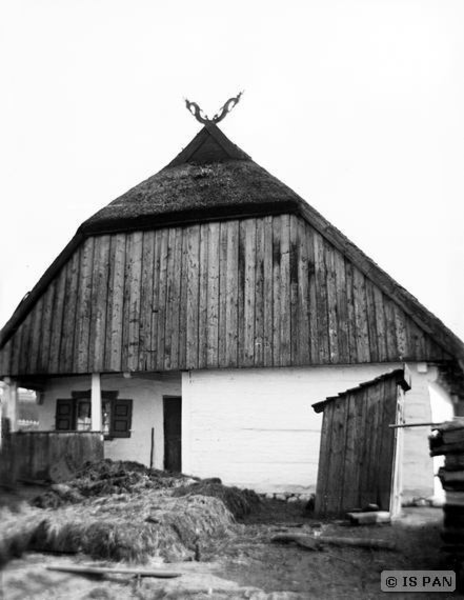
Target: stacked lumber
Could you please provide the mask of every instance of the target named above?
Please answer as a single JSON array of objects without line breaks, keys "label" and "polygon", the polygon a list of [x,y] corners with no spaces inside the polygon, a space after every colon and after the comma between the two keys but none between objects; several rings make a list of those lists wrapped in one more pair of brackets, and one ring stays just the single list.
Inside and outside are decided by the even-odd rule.
[{"label": "stacked lumber", "polygon": [[442,535],[444,542],[451,546],[451,550],[458,547],[464,550],[464,421],[461,417],[435,426],[434,433],[429,439],[431,456],[445,455],[444,466],[439,469],[438,475],[445,491],[444,520],[444,529]]}]

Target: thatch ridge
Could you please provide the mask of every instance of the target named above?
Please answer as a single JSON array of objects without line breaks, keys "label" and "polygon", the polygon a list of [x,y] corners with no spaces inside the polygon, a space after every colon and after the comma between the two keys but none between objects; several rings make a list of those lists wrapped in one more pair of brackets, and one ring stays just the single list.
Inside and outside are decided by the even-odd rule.
[{"label": "thatch ridge", "polygon": [[245,216],[253,206],[258,213],[263,206],[294,204],[296,208],[303,200],[293,191],[253,161],[229,160],[207,164],[196,164],[186,163],[172,167],[167,167],[128,191],[95,214],[80,227],[83,232],[99,233],[110,230],[131,228],[133,222],[140,222],[142,226],[148,220],[155,226],[157,218],[168,215],[173,218],[178,217],[182,220],[183,215],[191,212],[196,213],[201,221],[200,211],[208,218],[208,210],[221,216],[221,209],[232,209],[235,216]]}]

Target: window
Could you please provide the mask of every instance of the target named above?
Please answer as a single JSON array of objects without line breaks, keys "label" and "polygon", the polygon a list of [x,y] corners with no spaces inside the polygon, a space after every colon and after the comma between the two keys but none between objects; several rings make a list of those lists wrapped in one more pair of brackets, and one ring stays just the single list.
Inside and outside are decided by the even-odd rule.
[{"label": "window", "polygon": [[[58,399],[56,405],[56,430],[63,431],[87,431],[91,430],[91,412],[90,389],[89,391],[77,392],[72,392],[72,398],[62,399]],[[118,392],[108,392],[102,391],[102,430],[106,438],[123,437],[130,437],[131,431],[132,409],[132,399],[118,399]]]}]

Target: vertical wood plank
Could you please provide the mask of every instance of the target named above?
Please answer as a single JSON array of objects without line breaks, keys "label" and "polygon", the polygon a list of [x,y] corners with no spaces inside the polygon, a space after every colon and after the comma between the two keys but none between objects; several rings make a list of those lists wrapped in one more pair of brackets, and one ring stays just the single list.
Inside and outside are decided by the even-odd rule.
[{"label": "vertical wood plank", "polygon": [[227,248],[228,226],[228,222],[220,222],[219,259],[219,343],[219,354],[218,361],[219,367],[225,367],[227,364],[227,282]]},{"label": "vertical wood plank", "polygon": [[357,268],[353,268],[353,288],[354,310],[356,325],[356,341],[358,361],[362,363],[369,362],[370,358],[369,335],[368,330],[367,307],[366,298],[365,277]]},{"label": "vertical wood plank", "polygon": [[21,351],[19,359],[18,370],[19,374],[28,374],[27,365],[29,356],[32,325],[31,327],[32,319],[32,314],[30,311],[29,313],[21,325]]},{"label": "vertical wood plank", "polygon": [[110,251],[110,267],[108,287],[108,298],[105,352],[106,356],[105,362],[108,370],[117,372],[122,370],[122,337],[124,302],[124,280],[126,253],[126,237],[123,233],[112,236]]},{"label": "vertical wood plank", "polygon": [[393,361],[398,359],[398,355],[396,333],[396,324],[393,304],[391,300],[384,295],[384,311],[386,326],[386,332],[387,352],[388,360]]},{"label": "vertical wood plank", "polygon": [[353,287],[353,266],[347,259],[345,262],[346,297],[347,307],[347,322],[348,342],[349,362],[352,364],[358,362],[357,351],[357,340],[356,321],[354,296]]},{"label": "vertical wood plank", "polygon": [[400,360],[404,360],[408,355],[408,341],[407,337],[406,324],[407,318],[402,309],[395,304],[393,307],[395,323],[395,329],[396,335],[398,356]]},{"label": "vertical wood plank", "polygon": [[243,222],[244,242],[244,277],[243,300],[243,322],[244,340],[242,356],[242,362],[243,366],[253,366],[254,362],[255,340],[255,313],[256,291],[256,223],[255,219],[247,219]]},{"label": "vertical wood plank", "polygon": [[274,308],[273,313],[273,341],[272,345],[273,355],[273,366],[280,366],[281,348],[281,295],[282,291],[281,278],[281,258],[282,254],[281,247],[281,217],[275,216],[273,219],[273,241],[272,245],[273,267],[273,304]]},{"label": "vertical wood plank", "polygon": [[304,223],[303,219],[297,219],[297,267],[298,271],[297,276],[298,280],[297,285],[297,306],[298,318],[296,322],[292,324],[292,339],[294,336],[298,340],[297,353],[297,364],[310,364],[310,321],[309,298],[309,284],[312,268],[308,260],[308,247]]},{"label": "vertical wood plank", "polygon": [[333,403],[327,403],[324,408],[321,432],[321,436],[316,493],[315,510],[316,516],[325,516],[326,514],[328,495],[328,482],[330,478],[330,473],[329,452],[332,440]]},{"label": "vertical wood plank", "polygon": [[206,334],[206,344],[207,348],[206,361],[208,367],[213,368],[218,366],[219,346],[219,282],[220,270],[219,259],[220,237],[220,227],[219,223],[210,223],[207,225],[208,233],[207,256],[208,271],[207,280],[208,278],[207,311]]},{"label": "vertical wood plank", "polygon": [[160,275],[161,265],[162,243],[162,234],[161,230],[154,231],[154,246],[153,269],[152,277],[153,281],[151,324],[151,329],[149,355],[149,370],[154,371],[156,370],[158,363],[158,336],[160,324]]},{"label": "vertical wood plank", "polygon": [[379,483],[381,456],[381,443],[382,437],[385,433],[382,429],[382,421],[384,394],[384,382],[381,381],[377,383],[366,387],[366,392],[368,395],[368,410],[369,420],[365,423],[365,427],[370,429],[372,433],[370,437],[369,462],[366,470],[369,489],[369,497],[373,499],[368,502],[380,504]]},{"label": "vertical wood plank", "polygon": [[239,277],[239,254],[238,250],[239,236],[239,222],[235,220],[228,223],[227,249],[227,274],[226,325],[227,335],[226,358],[227,366],[234,367],[238,365],[238,321]]},{"label": "vertical wood plank", "polygon": [[339,363],[338,319],[337,292],[337,286],[335,266],[334,250],[329,243],[324,242],[325,267],[326,271],[327,306],[328,306],[328,328],[329,350],[329,361],[336,364]]},{"label": "vertical wood plank", "polygon": [[238,357],[239,365],[243,364],[245,353],[245,267],[246,245],[246,238],[245,221],[241,220],[239,224],[238,253]]},{"label": "vertical wood plank", "polygon": [[198,342],[199,346],[198,359],[198,368],[205,368],[207,365],[207,333],[208,325],[207,321],[208,299],[208,234],[209,232],[207,224],[200,224],[200,270],[199,274],[200,278],[199,311],[199,325]]},{"label": "vertical wood plank", "polygon": [[316,273],[316,299],[317,321],[318,357],[320,364],[327,364],[330,362],[328,328],[329,330],[328,317],[327,282],[327,275],[325,263],[324,246],[324,241],[322,237],[318,232],[314,232],[315,265]]},{"label": "vertical wood plank", "polygon": [[347,289],[345,270],[345,263],[343,255],[334,249],[334,261],[337,311],[338,327],[338,339],[339,359],[340,363],[346,364],[351,362],[349,343],[349,327],[348,323],[349,319],[348,314]]},{"label": "vertical wood plank", "polygon": [[408,345],[410,346],[410,350],[416,359],[424,359],[425,355],[425,345],[424,334],[412,319],[408,317],[407,322],[407,327]]},{"label": "vertical wood plank", "polygon": [[157,342],[156,365],[156,370],[160,371],[164,370],[165,345],[166,325],[167,284],[168,274],[168,247],[169,229],[163,229],[158,232],[160,236],[160,251],[159,274],[159,283],[157,321]]},{"label": "vertical wood plank", "polygon": [[310,226],[305,223],[305,227],[306,245],[308,257],[308,268],[309,302],[309,338],[310,356],[311,364],[318,364],[320,360],[319,355],[319,344],[318,333],[319,329],[318,320],[318,311],[316,275],[316,267],[315,248],[314,231]]},{"label": "vertical wood plank", "polygon": [[386,329],[384,309],[384,301],[382,292],[378,287],[374,285],[373,288],[376,322],[376,328],[378,351],[378,360],[382,362],[386,361],[388,357],[386,335]]},{"label": "vertical wood plank", "polygon": [[274,309],[273,302],[273,218],[270,216],[264,218],[263,279],[264,277],[263,288],[263,354],[264,366],[273,366],[273,324],[274,318],[273,313]]},{"label": "vertical wood plank", "polygon": [[164,354],[163,361],[163,370],[170,370],[171,362],[171,355],[172,339],[174,315],[175,290],[176,286],[175,281],[176,276],[175,269],[175,260],[176,228],[168,228],[167,264],[166,271],[166,299],[165,322]]},{"label": "vertical wood plank", "polygon": [[2,350],[3,360],[2,362],[3,366],[3,372],[7,375],[11,373],[11,364],[12,344],[12,340],[10,339],[5,345]]},{"label": "vertical wood plank", "polygon": [[141,280],[142,268],[142,259],[143,233],[139,231],[129,235],[132,239],[130,256],[128,256],[129,260],[129,277],[126,283],[129,289],[129,312],[128,335],[128,349],[127,366],[129,371],[136,371],[139,361],[140,325]]},{"label": "vertical wood plank", "polygon": [[300,364],[300,348],[301,344],[300,317],[299,287],[300,261],[302,261],[301,245],[299,243],[298,218],[294,215],[290,215],[289,220],[289,302],[290,328],[290,345],[289,364],[294,365]]},{"label": "vertical wood plank", "polygon": [[187,313],[188,277],[187,273],[188,265],[187,229],[183,227],[180,231],[181,241],[181,251],[179,275],[180,279],[180,295],[179,332],[178,337],[179,341],[178,354],[178,368],[184,371],[186,364],[187,328]]},{"label": "vertical wood plank", "polygon": [[139,351],[138,370],[143,371],[151,370],[152,338],[153,291],[154,281],[153,275],[155,254],[155,231],[144,231],[142,241],[142,257],[141,280],[140,317],[139,340]]},{"label": "vertical wood plank", "polygon": [[280,277],[281,290],[280,301],[280,328],[281,326],[280,339],[281,346],[280,353],[280,366],[286,366],[291,364],[291,346],[290,342],[291,330],[290,289],[290,234],[289,215],[284,214],[280,216],[281,224],[281,254]]},{"label": "vertical wood plank", "polygon": [[78,294],[75,319],[74,354],[73,360],[75,372],[80,373],[87,372],[88,368],[89,342],[91,311],[92,310],[91,303],[92,280],[93,260],[94,238],[90,237],[83,242],[80,255],[80,268]]},{"label": "vertical wood plank", "polygon": [[[41,327],[40,330],[39,372],[43,373],[47,373],[49,369],[50,343],[53,317],[53,307],[56,290],[56,280],[53,280],[44,293],[44,301]],[[84,324],[87,328],[87,345],[88,343],[88,331],[89,323],[88,316],[90,308],[89,303],[86,305],[87,313],[86,311],[87,319]],[[13,357],[13,367],[15,374],[17,371],[16,352]],[[88,352],[88,345],[86,349],[86,355]],[[87,360],[87,354],[83,359]],[[88,285],[91,286],[91,280]]]},{"label": "vertical wood plank", "polygon": [[[73,361],[75,326],[75,316],[76,312],[80,262],[80,250],[76,249],[66,264],[65,270],[66,274],[65,291],[63,305],[63,311],[62,338],[59,359],[59,372],[66,373],[72,372]],[[34,332],[30,343],[34,345]]]},{"label": "vertical wood plank", "polygon": [[19,373],[19,365],[21,353],[21,338],[22,326],[20,325],[15,334],[11,337],[12,343],[11,366],[11,374],[16,375]]},{"label": "vertical wood plank", "polygon": [[64,342],[63,331],[64,324],[63,320],[64,306],[66,287],[66,266],[63,266],[56,278],[56,292],[54,300],[52,321],[51,326],[50,346],[49,367],[49,372],[56,375],[59,371],[59,366],[61,351],[61,346]]},{"label": "vertical wood plank", "polygon": [[[37,373],[39,362],[40,338],[40,329],[42,320],[43,304],[43,295],[38,300],[34,307],[32,323],[32,337],[29,355],[28,368],[29,373]],[[12,341],[8,342],[8,343],[11,350]],[[74,327],[74,320],[69,323]],[[72,358],[72,348],[71,350],[71,360]],[[78,260],[78,253],[77,258]]]},{"label": "vertical wood plank", "polygon": [[395,448],[395,433],[393,429],[388,426],[396,422],[396,414],[398,398],[398,390],[395,379],[391,378],[382,382],[382,402],[381,425],[381,430],[379,454],[382,458],[379,462],[378,487],[379,491],[379,505],[382,510],[390,510],[390,498],[392,491],[392,476]]},{"label": "vertical wood plank", "polygon": [[344,468],[346,420],[345,397],[333,401],[333,410],[331,442],[329,452],[330,478],[328,478],[328,488],[326,510],[328,514],[336,515],[339,514],[343,505],[343,487],[340,485],[343,481],[343,474]]},{"label": "vertical wood plank", "polygon": [[254,365],[261,368],[264,364],[264,273],[265,232],[265,224],[263,219],[256,219],[256,248],[255,287],[254,344]]},{"label": "vertical wood plank", "polygon": [[361,507],[359,495],[361,470],[360,459],[360,436],[363,431],[363,402],[356,393],[348,393],[346,399],[347,420],[346,422],[345,455],[343,479],[343,510],[349,510],[355,507]]},{"label": "vertical wood plank", "polygon": [[199,336],[199,313],[200,279],[200,225],[189,226],[187,233],[187,246],[188,250],[187,279],[187,349],[186,364],[187,368],[195,368],[198,366],[199,350],[198,344]]},{"label": "vertical wood plank", "polygon": [[124,372],[130,371],[129,364],[129,346],[131,302],[131,290],[130,286],[131,280],[131,273],[133,261],[133,257],[134,241],[133,234],[127,232],[126,237],[125,253],[126,251],[124,274],[123,303],[122,334],[121,365],[121,370]]},{"label": "vertical wood plank", "polygon": [[367,319],[370,357],[371,362],[379,362],[379,349],[378,342],[377,321],[375,305],[374,287],[371,281],[367,278],[365,279],[366,293]]},{"label": "vertical wood plank", "polygon": [[180,295],[180,284],[182,249],[182,232],[180,227],[170,229],[169,239],[167,295],[166,320],[165,360],[164,363],[165,369],[170,370],[178,367],[179,343]]},{"label": "vertical wood plank", "polygon": [[358,400],[362,405],[362,429],[363,433],[360,440],[359,449],[360,468],[359,491],[359,501],[361,508],[370,502],[369,498],[371,497],[370,490],[371,483],[369,479],[369,475],[370,455],[372,443],[372,438],[374,434],[372,428],[367,425],[371,420],[371,410],[367,388],[363,387],[357,394]]},{"label": "vertical wood plank", "polygon": [[92,305],[89,351],[90,351],[89,364],[89,370],[92,372],[103,372],[104,364],[106,326],[108,291],[109,265],[110,239],[109,235],[105,235],[95,238],[94,259],[94,270],[91,301]]}]

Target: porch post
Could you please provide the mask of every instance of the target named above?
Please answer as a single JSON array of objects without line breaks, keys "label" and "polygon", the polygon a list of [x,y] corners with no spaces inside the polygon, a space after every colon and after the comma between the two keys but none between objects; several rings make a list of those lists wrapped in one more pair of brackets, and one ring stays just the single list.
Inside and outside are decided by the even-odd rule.
[{"label": "porch post", "polygon": [[102,413],[101,390],[100,373],[96,373],[91,375],[91,431],[102,431]]},{"label": "porch post", "polygon": [[10,431],[13,432],[17,431],[18,427],[17,420],[18,422],[18,404],[17,383],[8,377],[6,377],[4,381],[6,384],[6,388],[4,391],[4,398],[5,404],[3,416],[9,420]]}]

